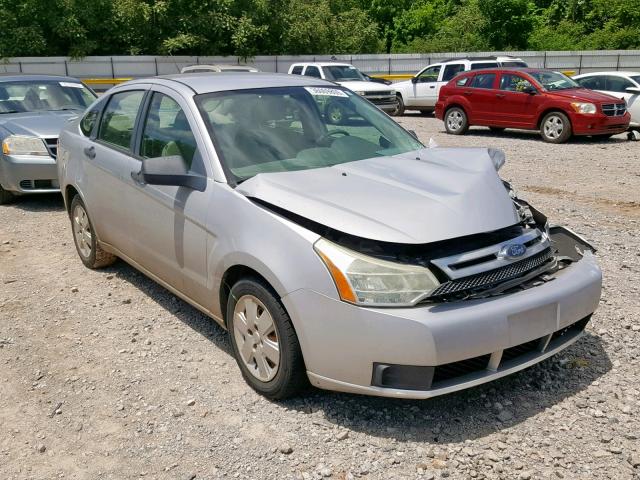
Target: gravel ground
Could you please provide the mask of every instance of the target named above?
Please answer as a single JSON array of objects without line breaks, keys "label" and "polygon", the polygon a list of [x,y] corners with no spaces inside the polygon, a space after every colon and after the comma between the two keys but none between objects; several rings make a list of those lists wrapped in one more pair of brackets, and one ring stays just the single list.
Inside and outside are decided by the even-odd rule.
[{"label": "gravel ground", "polygon": [[524,197],[548,214],[554,222],[566,224],[597,244],[604,273],[603,299],[585,337],[561,354],[519,374],[471,390],[426,401],[397,401],[311,390],[301,398],[280,403],[268,402],[246,386],[234,361],[224,331],[201,314],[122,262],[100,272],[84,268],[76,255],[67,218],[59,196],[23,198],[0,209],[0,478],[5,479],[290,479],[432,479],[436,478],[469,479],[640,479],[640,320],[639,316],[640,244],[640,145],[618,137],[597,143],[583,138],[561,146],[545,144],[533,133],[492,134],[486,129],[473,129],[464,137],[447,136],[437,119],[410,115],[400,121],[427,142],[430,137],[443,146],[492,146],[506,150],[508,162],[502,173]]}]

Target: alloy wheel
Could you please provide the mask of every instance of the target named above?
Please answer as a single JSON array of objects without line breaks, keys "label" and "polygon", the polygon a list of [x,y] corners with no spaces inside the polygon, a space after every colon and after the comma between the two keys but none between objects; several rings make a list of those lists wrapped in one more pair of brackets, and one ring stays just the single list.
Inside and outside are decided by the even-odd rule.
[{"label": "alloy wheel", "polygon": [[92,251],[92,235],[91,226],[86,212],[82,205],[79,204],[75,206],[73,213],[73,231],[77,246],[80,253],[84,258],[89,258]]},{"label": "alloy wheel", "polygon": [[280,345],[277,330],[272,316],[263,303],[253,295],[243,295],[236,303],[233,316],[233,334],[242,361],[251,375],[263,382],[268,382],[276,376],[280,363]]},{"label": "alloy wheel", "polygon": [[546,119],[543,127],[544,129],[545,136],[551,139],[555,139],[559,138],[562,134],[564,130],[564,122],[560,117],[556,115],[552,115]]},{"label": "alloy wheel", "polygon": [[454,110],[447,115],[447,125],[450,130],[454,132],[458,131],[463,127],[464,123],[464,118],[462,113],[458,110]]}]

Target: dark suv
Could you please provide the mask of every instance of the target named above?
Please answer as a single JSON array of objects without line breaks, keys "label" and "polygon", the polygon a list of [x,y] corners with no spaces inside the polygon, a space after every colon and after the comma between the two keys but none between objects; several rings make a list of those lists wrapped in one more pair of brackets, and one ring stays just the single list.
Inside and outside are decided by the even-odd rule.
[{"label": "dark suv", "polygon": [[627,131],[630,119],[625,102],[615,97],[586,89],[562,73],[543,69],[498,68],[467,72],[457,76],[441,89],[435,111],[436,117],[444,121],[446,132],[453,134],[464,134],[471,125],[487,126],[496,131],[512,128],[538,130],[545,141],[553,143],[563,143],[573,135],[587,135],[604,138]]}]

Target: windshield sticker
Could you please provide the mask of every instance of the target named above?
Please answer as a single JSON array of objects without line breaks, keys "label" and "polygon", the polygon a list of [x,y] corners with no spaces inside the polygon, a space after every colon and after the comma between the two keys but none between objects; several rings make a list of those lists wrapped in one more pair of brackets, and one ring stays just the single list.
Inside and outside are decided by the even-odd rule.
[{"label": "windshield sticker", "polygon": [[80,83],[63,82],[59,82],[59,85],[63,87],[78,88],[84,88],[84,86]]},{"label": "windshield sticker", "polygon": [[333,88],[319,87],[304,87],[311,95],[323,96],[327,96],[342,97],[348,98],[348,95],[344,91],[337,89]]}]

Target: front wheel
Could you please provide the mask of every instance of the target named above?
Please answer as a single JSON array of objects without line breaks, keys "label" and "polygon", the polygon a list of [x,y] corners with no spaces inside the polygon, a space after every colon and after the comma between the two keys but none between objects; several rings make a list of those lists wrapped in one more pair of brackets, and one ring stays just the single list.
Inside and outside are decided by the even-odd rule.
[{"label": "front wheel", "polygon": [[540,134],[543,140],[550,143],[555,143],[557,144],[566,142],[571,137],[572,133],[571,124],[568,117],[563,112],[549,112],[542,120],[540,130]]},{"label": "front wheel", "polygon": [[347,118],[347,114],[345,108],[337,102],[332,101],[327,104],[325,111],[325,116],[329,124],[338,125],[343,124]]},{"label": "front wheel", "polygon": [[88,268],[95,269],[105,267],[114,263],[117,257],[103,250],[98,243],[94,231],[92,224],[80,195],[76,195],[73,199],[71,204],[70,215],[75,246],[78,254],[81,260]]},{"label": "front wheel", "polygon": [[231,339],[234,355],[245,380],[254,390],[270,399],[284,399],[296,394],[308,383],[301,351],[295,330],[286,311],[270,287],[259,279],[248,278],[238,281],[231,289],[227,305],[226,320]]},{"label": "front wheel", "polygon": [[399,95],[396,95],[396,105],[394,110],[390,112],[391,117],[392,116],[400,116],[404,115],[405,111],[405,106],[401,95],[397,94]]},{"label": "front wheel", "polygon": [[446,111],[444,118],[445,128],[447,133],[455,135],[460,135],[465,134],[469,127],[467,115],[463,109],[458,107],[453,107]]},{"label": "front wheel", "polygon": [[3,189],[1,185],[0,188],[0,205],[5,204],[11,201],[14,197],[12,193],[8,191]]}]

